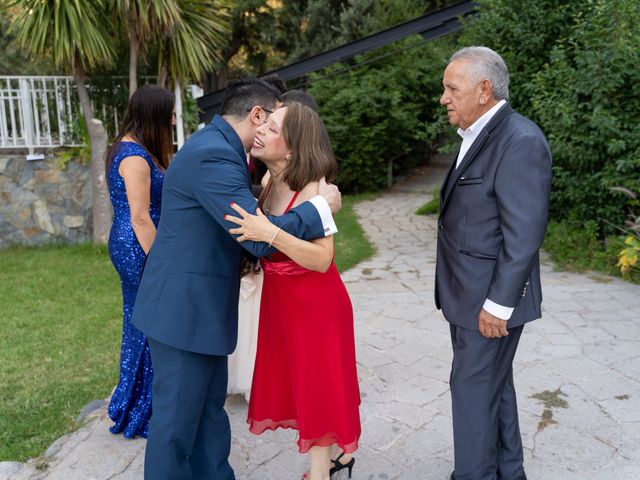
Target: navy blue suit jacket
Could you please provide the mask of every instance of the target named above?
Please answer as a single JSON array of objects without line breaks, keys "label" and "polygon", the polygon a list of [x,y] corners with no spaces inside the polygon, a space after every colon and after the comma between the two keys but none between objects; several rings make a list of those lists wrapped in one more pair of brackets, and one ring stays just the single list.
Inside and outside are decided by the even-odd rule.
[{"label": "navy blue suit jacket", "polygon": [[[237,309],[240,279],[239,270],[243,248],[258,258],[273,252],[266,244],[246,241],[241,244],[227,230],[235,225],[223,219],[226,214],[238,215],[229,207],[232,201],[254,214],[258,205],[252,195],[246,155],[240,139],[232,127],[221,116],[216,116],[210,124],[191,136],[172,161],[165,177],[162,200],[162,212],[155,240],[147,258],[135,304],[132,323],[149,337],[176,348],[211,355],[227,355],[235,349],[237,338]],[[282,216],[269,218],[272,222],[299,238],[312,239],[325,236],[319,213],[312,204],[306,202]]]}]

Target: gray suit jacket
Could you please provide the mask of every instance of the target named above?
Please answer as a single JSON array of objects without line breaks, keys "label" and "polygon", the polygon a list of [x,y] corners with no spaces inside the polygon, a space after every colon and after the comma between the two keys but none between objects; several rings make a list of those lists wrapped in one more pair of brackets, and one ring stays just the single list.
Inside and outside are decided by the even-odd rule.
[{"label": "gray suit jacket", "polygon": [[515,307],[507,328],[515,327],[540,317],[542,296],[540,279],[539,250],[543,240],[547,222],[551,180],[551,152],[543,133],[533,122],[517,113],[506,103],[494,116],[477,137],[458,168],[453,164],[443,183],[438,230],[435,303],[451,324],[470,329],[478,329],[478,316],[486,298],[506,307]]}]

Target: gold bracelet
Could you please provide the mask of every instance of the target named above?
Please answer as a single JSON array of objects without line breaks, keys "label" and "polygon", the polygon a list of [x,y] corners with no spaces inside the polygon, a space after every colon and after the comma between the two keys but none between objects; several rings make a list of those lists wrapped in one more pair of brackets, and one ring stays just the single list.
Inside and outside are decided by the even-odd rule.
[{"label": "gold bracelet", "polygon": [[277,235],[281,229],[282,228],[278,227],[275,232],[273,236],[269,242],[268,245],[270,247],[272,247],[272,244],[275,239]]}]

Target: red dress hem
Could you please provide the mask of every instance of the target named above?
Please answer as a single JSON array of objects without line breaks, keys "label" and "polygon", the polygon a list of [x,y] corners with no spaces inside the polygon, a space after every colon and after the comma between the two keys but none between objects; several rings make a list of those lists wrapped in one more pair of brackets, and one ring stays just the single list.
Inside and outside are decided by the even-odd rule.
[{"label": "red dress hem", "polygon": [[[346,442],[339,439],[335,433],[331,432],[325,434],[321,437],[313,439],[308,439],[298,438],[297,442],[299,449],[299,453],[306,454],[313,446],[327,447],[335,444],[347,454],[352,454],[358,449],[359,435],[352,442]],[[250,432],[254,434],[259,435],[268,430],[274,431],[280,428],[285,429],[291,429],[299,431],[297,420],[292,419],[277,421],[270,419],[258,421],[248,418],[246,421],[249,426]]]}]

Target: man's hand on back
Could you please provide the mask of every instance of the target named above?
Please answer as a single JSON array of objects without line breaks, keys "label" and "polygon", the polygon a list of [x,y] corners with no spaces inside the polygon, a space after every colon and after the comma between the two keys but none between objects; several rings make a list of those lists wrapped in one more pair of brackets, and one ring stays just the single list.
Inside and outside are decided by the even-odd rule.
[{"label": "man's hand on back", "polygon": [[340,210],[342,205],[341,200],[341,194],[337,186],[333,184],[328,184],[324,178],[322,178],[319,183],[318,194],[324,198],[327,202],[329,206],[332,213],[335,214]]}]

